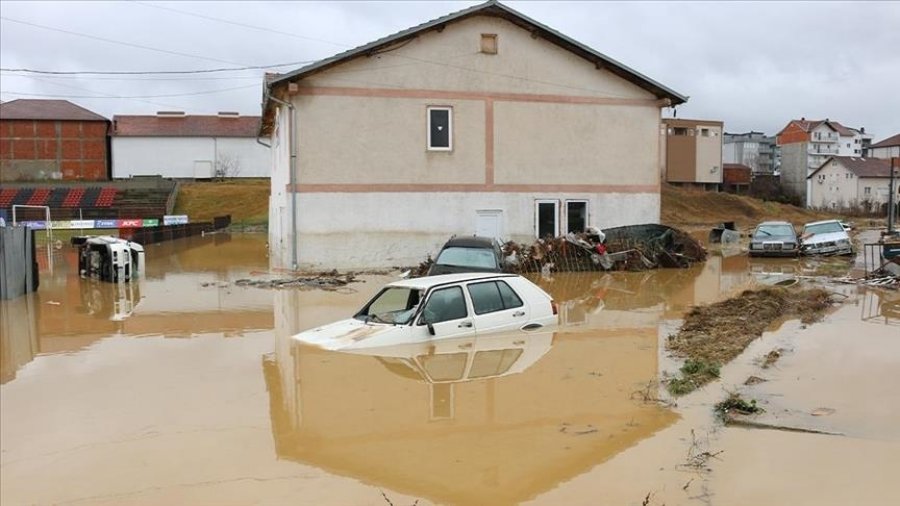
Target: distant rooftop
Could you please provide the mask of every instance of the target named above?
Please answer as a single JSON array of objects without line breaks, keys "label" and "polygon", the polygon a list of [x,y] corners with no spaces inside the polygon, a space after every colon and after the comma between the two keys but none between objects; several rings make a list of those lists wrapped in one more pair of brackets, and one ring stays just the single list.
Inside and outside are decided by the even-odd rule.
[{"label": "distant rooftop", "polygon": [[112,137],[242,137],[255,138],[259,128],[260,116],[241,116],[236,113],[224,112],[217,115],[187,115],[179,111],[161,111],[156,115],[114,115]]},{"label": "distant rooftop", "polygon": [[900,132],[879,142],[871,145],[869,148],[878,148],[893,147],[900,146]]},{"label": "distant rooftop", "polygon": [[0,104],[0,119],[7,120],[88,121],[108,121],[106,118],[87,109],[65,100],[23,99],[18,99]]}]

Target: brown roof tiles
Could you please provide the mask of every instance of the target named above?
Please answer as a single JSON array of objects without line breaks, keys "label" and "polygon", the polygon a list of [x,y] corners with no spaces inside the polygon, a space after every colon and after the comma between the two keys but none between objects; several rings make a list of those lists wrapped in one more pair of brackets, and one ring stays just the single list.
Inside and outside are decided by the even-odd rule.
[{"label": "brown roof tiles", "polygon": [[877,143],[871,145],[869,148],[879,148],[900,146],[900,133],[899,133],[892,136]]},{"label": "brown roof tiles", "polygon": [[831,162],[832,160],[836,161],[855,174],[858,178],[886,178],[890,177],[890,161],[883,159],[842,156],[835,156],[830,158],[807,177],[810,178]]},{"label": "brown roof tiles", "polygon": [[253,138],[257,136],[260,120],[260,116],[241,116],[186,115],[158,116],[118,115],[113,118],[112,137],[248,137]]},{"label": "brown roof tiles", "polygon": [[0,119],[7,120],[87,121],[108,121],[107,118],[66,100],[18,99],[0,104]]}]

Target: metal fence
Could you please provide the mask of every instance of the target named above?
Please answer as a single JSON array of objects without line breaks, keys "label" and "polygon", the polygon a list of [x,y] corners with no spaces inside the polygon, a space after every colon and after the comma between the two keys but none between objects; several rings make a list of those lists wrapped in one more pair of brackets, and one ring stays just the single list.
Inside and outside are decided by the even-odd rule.
[{"label": "metal fence", "polygon": [[5,300],[16,298],[27,293],[37,290],[39,283],[38,264],[36,256],[35,237],[34,231],[25,227],[0,227],[0,299]]}]

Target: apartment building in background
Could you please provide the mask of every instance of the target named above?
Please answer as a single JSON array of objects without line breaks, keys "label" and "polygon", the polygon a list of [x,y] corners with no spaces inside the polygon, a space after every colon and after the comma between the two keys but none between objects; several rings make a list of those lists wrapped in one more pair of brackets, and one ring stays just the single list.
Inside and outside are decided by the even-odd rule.
[{"label": "apartment building in background", "polygon": [[751,131],[743,133],[723,133],[723,163],[749,166],[754,174],[773,174],[780,168],[780,151],[774,136],[767,136],[764,132]]},{"label": "apartment building in background", "polygon": [[776,141],[781,151],[781,184],[800,197],[806,206],[811,206],[810,194],[811,174],[833,156],[862,157],[865,149],[871,144],[872,136],[866,133],[864,128],[849,128],[831,119],[819,120],[791,120],[776,136]]}]

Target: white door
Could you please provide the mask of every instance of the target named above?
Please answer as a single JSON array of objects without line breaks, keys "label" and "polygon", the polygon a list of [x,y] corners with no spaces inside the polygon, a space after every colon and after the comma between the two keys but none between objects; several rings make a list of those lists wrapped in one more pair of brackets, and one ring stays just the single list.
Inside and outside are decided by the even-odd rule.
[{"label": "white door", "polygon": [[213,165],[212,161],[204,160],[198,160],[194,162],[194,179],[208,179],[213,177]]},{"label": "white door", "polygon": [[478,210],[476,213],[476,226],[475,235],[485,237],[500,239],[502,236],[501,223],[502,225],[502,210]]},{"label": "white door", "polygon": [[519,330],[528,323],[530,310],[527,305],[509,285],[501,280],[496,281],[475,282],[467,284],[467,288],[472,304],[476,330],[477,334]]},{"label": "white door", "polygon": [[429,295],[422,310],[422,314],[417,321],[417,326],[420,330],[422,325],[430,324],[434,332],[432,338],[464,337],[476,334],[472,316],[464,295],[462,286],[457,285],[435,290]]}]

